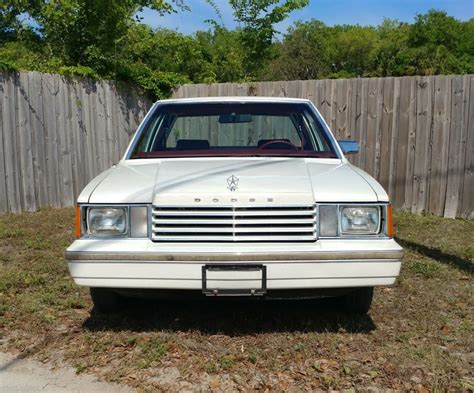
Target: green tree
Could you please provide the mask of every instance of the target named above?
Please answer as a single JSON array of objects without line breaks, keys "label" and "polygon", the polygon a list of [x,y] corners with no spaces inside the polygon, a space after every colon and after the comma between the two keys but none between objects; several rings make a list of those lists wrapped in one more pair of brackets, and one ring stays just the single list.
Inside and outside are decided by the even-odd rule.
[{"label": "green tree", "polygon": [[411,27],[408,39],[408,48],[406,52],[407,62],[407,73],[427,75],[445,73],[463,73],[474,71],[473,42],[473,38],[467,35],[472,32],[472,20],[467,23],[463,23],[441,11],[432,10],[427,13],[417,15],[415,22]]},{"label": "green tree", "polygon": [[[161,13],[165,13],[174,11],[172,4],[164,0],[53,0],[51,1],[16,1],[16,6],[11,7],[10,14],[26,13],[37,25],[36,31],[43,41],[49,54],[61,60],[65,66],[76,66],[80,65],[89,67],[100,75],[111,75],[115,67],[117,44],[127,33],[134,20],[136,13],[145,7],[149,7]],[[184,7],[182,0],[174,0],[174,4],[178,7]]]},{"label": "green tree", "polygon": [[246,71],[248,76],[256,76],[259,72],[272,56],[272,40],[276,32],[275,25],[287,18],[292,11],[303,8],[308,4],[309,0],[229,0],[233,10],[235,19],[240,25],[240,33],[242,45],[245,49],[245,55]]}]

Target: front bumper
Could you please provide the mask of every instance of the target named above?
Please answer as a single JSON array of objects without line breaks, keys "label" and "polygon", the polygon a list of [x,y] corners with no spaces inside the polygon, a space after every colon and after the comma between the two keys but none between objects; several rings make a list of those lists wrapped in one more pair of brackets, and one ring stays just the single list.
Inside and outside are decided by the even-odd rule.
[{"label": "front bumper", "polygon": [[[267,290],[278,289],[341,288],[371,286],[392,285],[400,271],[403,249],[392,239],[358,240],[322,239],[314,243],[302,244],[284,243],[280,244],[272,243],[240,244],[224,243],[220,244],[172,243],[154,243],[147,239],[132,239],[102,240],[78,239],[66,251],[70,272],[76,284],[91,287],[168,289],[202,290],[202,266],[207,265],[227,263],[257,263],[267,267]],[[255,284],[251,278],[241,277],[237,274],[223,279],[213,284],[227,288],[251,286]]]}]

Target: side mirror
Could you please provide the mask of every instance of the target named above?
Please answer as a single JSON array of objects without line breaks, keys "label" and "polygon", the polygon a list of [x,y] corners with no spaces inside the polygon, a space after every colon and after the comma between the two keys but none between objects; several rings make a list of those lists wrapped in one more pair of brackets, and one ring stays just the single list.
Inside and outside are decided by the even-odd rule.
[{"label": "side mirror", "polygon": [[350,140],[338,140],[339,145],[342,150],[344,154],[354,154],[359,152],[359,142]]}]

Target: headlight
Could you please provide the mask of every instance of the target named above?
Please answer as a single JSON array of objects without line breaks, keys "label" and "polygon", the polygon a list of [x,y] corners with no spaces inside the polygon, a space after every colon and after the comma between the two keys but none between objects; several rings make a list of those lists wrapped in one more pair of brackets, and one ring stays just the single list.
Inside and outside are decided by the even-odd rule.
[{"label": "headlight", "polygon": [[340,212],[340,224],[341,234],[366,235],[378,233],[380,228],[380,208],[375,206],[342,206]]},{"label": "headlight", "polygon": [[87,225],[89,234],[96,235],[121,235],[127,233],[127,214],[125,208],[97,207],[88,208]]}]

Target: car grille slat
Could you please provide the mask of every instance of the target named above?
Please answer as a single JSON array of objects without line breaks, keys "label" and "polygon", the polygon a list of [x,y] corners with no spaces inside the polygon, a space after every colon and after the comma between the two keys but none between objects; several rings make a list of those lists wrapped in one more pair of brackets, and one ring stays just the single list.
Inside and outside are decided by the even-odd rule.
[{"label": "car grille slat", "polygon": [[317,219],[315,206],[241,207],[162,207],[154,206],[152,210],[152,240],[156,242],[283,242],[287,241],[296,242],[313,242],[317,239],[316,227]]}]

